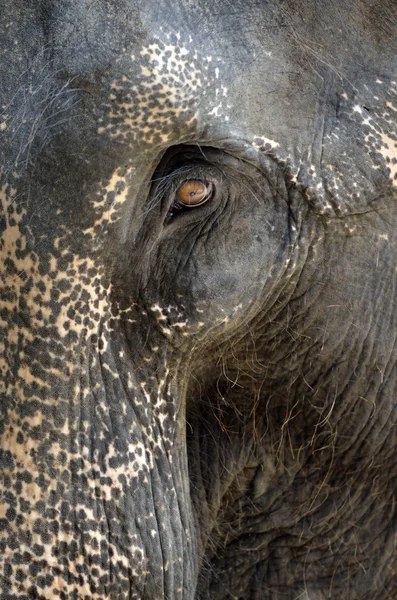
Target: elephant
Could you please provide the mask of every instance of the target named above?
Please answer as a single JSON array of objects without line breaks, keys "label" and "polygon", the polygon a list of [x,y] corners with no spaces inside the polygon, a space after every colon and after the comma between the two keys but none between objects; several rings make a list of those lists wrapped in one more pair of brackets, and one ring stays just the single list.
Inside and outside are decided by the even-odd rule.
[{"label": "elephant", "polygon": [[397,284],[397,28],[395,0],[52,0],[0,0],[0,196],[1,210],[0,391],[0,600],[58,599],[63,600],[384,600],[397,598],[397,403],[397,312],[394,294]]}]

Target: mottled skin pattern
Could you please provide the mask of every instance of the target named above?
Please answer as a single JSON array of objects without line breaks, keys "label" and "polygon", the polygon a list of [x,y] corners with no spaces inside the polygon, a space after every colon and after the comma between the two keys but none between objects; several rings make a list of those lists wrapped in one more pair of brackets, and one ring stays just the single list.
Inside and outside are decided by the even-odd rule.
[{"label": "mottled skin pattern", "polygon": [[[0,449],[0,599],[157,600],[163,599],[380,600],[397,599],[397,428],[396,402],[397,278],[397,30],[395,1],[207,0],[0,0],[0,234]],[[186,179],[211,181],[216,192],[203,206],[177,211],[175,193]]]}]

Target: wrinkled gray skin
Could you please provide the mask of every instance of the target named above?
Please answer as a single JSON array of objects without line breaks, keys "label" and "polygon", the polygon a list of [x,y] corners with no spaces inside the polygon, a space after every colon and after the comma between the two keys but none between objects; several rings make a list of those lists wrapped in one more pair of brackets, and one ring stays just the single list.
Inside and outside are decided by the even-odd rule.
[{"label": "wrinkled gray skin", "polygon": [[[397,152],[396,0],[371,1],[147,0],[0,0],[1,261],[0,352],[1,389],[0,518],[1,599],[159,599],[384,600],[397,598],[396,416]],[[213,189],[207,202],[191,209],[177,206],[177,192],[189,180],[201,180]]]}]

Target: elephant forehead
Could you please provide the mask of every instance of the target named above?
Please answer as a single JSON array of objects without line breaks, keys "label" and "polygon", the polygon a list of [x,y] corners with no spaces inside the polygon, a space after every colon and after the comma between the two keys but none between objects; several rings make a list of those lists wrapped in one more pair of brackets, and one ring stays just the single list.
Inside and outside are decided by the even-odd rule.
[{"label": "elephant forehead", "polygon": [[130,56],[122,56],[120,74],[112,81],[110,93],[108,97],[105,116],[99,120],[98,134],[106,133],[121,140],[133,143],[139,141],[149,144],[169,142],[183,124],[185,136],[196,124],[198,109],[207,95],[222,96],[220,107],[226,108],[226,89],[219,81],[219,59],[212,60],[212,56],[203,55],[196,50],[193,44],[189,47],[181,43],[175,44],[157,39],[146,45]]}]

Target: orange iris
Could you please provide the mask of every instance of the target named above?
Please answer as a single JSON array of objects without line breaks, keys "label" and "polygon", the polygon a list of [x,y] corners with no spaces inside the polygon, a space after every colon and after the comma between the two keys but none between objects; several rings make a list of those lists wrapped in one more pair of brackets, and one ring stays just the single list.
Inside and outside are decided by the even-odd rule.
[{"label": "orange iris", "polygon": [[200,180],[188,180],[181,184],[177,190],[176,195],[177,200],[182,204],[186,206],[196,206],[203,203],[209,199],[211,195],[212,191],[212,185],[204,182]]}]

